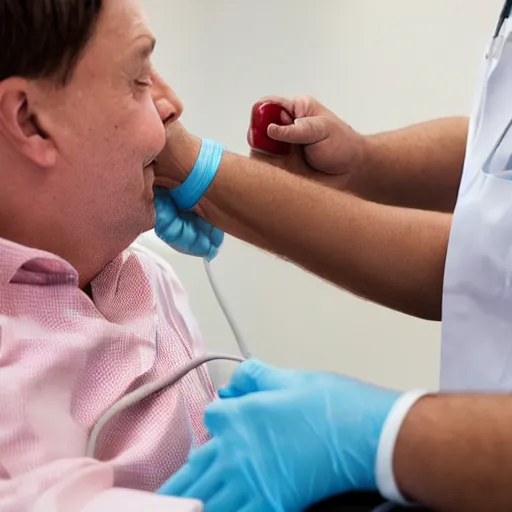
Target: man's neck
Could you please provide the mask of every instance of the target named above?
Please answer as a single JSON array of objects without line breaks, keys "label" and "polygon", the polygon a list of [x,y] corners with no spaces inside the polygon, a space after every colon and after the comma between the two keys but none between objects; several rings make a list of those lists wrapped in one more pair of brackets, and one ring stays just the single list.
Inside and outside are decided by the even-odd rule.
[{"label": "man's neck", "polygon": [[[126,245],[118,247],[110,247],[109,253],[105,251],[105,244],[101,244],[102,251],[85,240],[77,240],[67,244],[61,243],[68,238],[64,235],[60,236],[53,233],[46,237],[43,232],[35,227],[29,233],[25,232],[21,226],[12,226],[0,219],[0,237],[26,247],[41,250],[59,257],[69,263],[77,271],[79,278],[79,288],[92,297],[90,284],[99,273],[112,261],[126,249]],[[87,250],[79,249],[85,246]]]}]

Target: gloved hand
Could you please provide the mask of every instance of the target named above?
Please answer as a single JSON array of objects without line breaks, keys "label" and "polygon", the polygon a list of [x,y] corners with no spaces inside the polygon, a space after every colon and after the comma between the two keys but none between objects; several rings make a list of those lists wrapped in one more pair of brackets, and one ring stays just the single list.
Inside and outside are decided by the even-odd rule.
[{"label": "gloved hand", "polygon": [[181,497],[192,497],[204,501],[206,512],[238,511],[243,512],[297,512],[333,495],[356,490],[376,490],[375,466],[379,439],[385,419],[400,393],[378,388],[338,375],[277,369],[249,359],[236,370],[228,387],[219,393],[222,399],[214,402],[206,409],[205,423],[213,438],[201,448],[192,453],[187,463],[160,489],[159,493]]},{"label": "gloved hand", "polygon": [[156,188],[154,202],[156,210],[156,220],[155,231],[158,237],[173,248],[181,253],[194,256],[203,257],[210,261],[217,255],[224,238],[224,233],[210,224],[193,212],[179,212],[173,202],[167,190]]},{"label": "gloved hand", "polygon": [[[271,101],[282,105],[293,117],[283,118],[284,127],[272,123],[267,130],[268,136],[275,140],[300,145],[299,159],[295,151],[293,156],[278,164],[291,172],[302,175],[338,189],[359,190],[361,185],[358,180],[363,171],[364,163],[367,153],[367,138],[353,129],[315,99],[309,96],[299,96],[292,99],[288,99],[277,96],[268,96],[259,101]],[[263,159],[275,164],[274,159],[262,156],[259,152],[252,152],[251,157],[258,159]]]}]

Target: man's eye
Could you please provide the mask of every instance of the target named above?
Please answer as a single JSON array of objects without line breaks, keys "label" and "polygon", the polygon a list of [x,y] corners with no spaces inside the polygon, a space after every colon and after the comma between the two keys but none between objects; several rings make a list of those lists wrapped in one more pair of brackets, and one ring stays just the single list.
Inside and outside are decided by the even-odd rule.
[{"label": "man's eye", "polygon": [[148,78],[140,78],[136,80],[136,84],[139,86],[144,87],[149,87],[152,85],[152,81],[150,77],[146,77]]}]

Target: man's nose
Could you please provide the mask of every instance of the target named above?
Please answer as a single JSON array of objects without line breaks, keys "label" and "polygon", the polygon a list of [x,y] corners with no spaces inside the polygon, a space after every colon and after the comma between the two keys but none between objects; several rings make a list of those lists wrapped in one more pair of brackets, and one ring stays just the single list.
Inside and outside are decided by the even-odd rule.
[{"label": "man's nose", "polygon": [[152,89],[153,99],[156,108],[164,125],[179,119],[183,111],[183,107],[182,103],[171,88],[166,83],[159,75],[155,73],[153,79],[153,85]]}]

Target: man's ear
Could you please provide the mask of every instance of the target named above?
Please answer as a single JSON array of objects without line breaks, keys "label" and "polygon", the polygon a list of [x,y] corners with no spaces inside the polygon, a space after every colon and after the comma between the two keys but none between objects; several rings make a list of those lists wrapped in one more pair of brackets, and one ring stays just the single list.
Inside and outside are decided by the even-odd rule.
[{"label": "man's ear", "polygon": [[31,88],[28,81],[18,78],[10,78],[0,82],[0,134],[20,153],[40,167],[46,168],[55,165],[57,158],[57,149],[53,141],[44,131],[39,124],[38,118],[31,102]]}]

